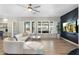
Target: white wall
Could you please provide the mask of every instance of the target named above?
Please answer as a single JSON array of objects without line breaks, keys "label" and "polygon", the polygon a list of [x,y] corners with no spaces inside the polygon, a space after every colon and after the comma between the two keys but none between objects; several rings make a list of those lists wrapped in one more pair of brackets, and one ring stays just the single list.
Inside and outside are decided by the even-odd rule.
[{"label": "white wall", "polygon": [[24,31],[24,21],[19,21],[19,33],[25,32]]},{"label": "white wall", "polygon": [[[60,17],[26,17],[26,18],[18,18],[20,22],[21,27],[20,25],[21,33],[25,29],[23,27],[25,27],[23,26],[24,25],[23,22],[27,22],[27,21],[34,21],[34,22],[38,22],[38,21],[53,21],[54,24],[53,26],[55,27],[53,28],[53,33],[57,33],[57,26],[59,21],[60,22]],[[37,27],[37,26],[36,26]],[[22,28],[21,28],[22,27]],[[37,31],[36,31],[37,32]]]},{"label": "white wall", "polygon": [[[8,27],[9,33],[13,34],[12,35],[15,33],[20,33],[24,32],[24,22],[29,21],[35,21],[36,22],[40,20],[43,21],[53,21],[54,25],[52,26],[54,26],[53,30],[54,28],[53,33],[57,33],[57,25],[59,21],[60,23],[60,18],[58,17],[28,17],[24,18],[19,18],[11,19],[13,18],[10,19],[9,17],[8,22],[5,23],[8,23]],[[3,19],[0,19],[1,24],[3,21]],[[15,26],[12,26],[13,25]],[[14,29],[13,30],[13,28],[14,28]]]}]

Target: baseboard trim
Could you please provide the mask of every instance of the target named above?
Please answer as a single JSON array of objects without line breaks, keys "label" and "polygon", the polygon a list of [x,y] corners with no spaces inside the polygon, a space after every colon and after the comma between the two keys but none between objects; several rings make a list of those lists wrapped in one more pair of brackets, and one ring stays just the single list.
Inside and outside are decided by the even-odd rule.
[{"label": "baseboard trim", "polygon": [[45,55],[43,54],[14,54],[4,53],[4,55]]},{"label": "baseboard trim", "polygon": [[66,39],[67,38],[60,37],[67,42],[68,42],[78,47],[78,44],[75,43]]}]

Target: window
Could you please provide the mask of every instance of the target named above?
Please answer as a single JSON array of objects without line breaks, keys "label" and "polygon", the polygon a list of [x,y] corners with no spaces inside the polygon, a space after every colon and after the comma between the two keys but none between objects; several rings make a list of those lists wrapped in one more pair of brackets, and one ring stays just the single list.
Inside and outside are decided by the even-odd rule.
[{"label": "window", "polygon": [[49,22],[47,21],[41,21],[43,22],[39,21],[38,24],[38,33],[49,33]]},{"label": "window", "polygon": [[30,22],[25,22],[24,25],[24,31],[30,31]]}]

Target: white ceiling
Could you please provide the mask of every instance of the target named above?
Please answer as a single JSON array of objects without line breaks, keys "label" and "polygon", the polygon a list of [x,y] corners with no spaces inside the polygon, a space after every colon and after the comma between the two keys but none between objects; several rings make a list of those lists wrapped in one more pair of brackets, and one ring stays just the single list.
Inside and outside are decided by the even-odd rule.
[{"label": "white ceiling", "polygon": [[[33,12],[28,11],[27,8],[24,8],[15,4],[0,4],[0,18],[3,17],[56,17],[61,16],[66,13],[76,8],[77,6],[77,4],[37,4],[33,5],[33,7],[39,5],[42,7],[35,9],[41,12],[39,13],[33,14]],[[25,6],[24,3],[23,6]]]}]

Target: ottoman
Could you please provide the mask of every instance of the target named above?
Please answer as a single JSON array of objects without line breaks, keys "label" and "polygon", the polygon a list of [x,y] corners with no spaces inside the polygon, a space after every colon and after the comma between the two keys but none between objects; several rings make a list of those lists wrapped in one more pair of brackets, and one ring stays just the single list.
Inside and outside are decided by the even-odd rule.
[{"label": "ottoman", "polygon": [[24,54],[44,54],[43,47],[44,47],[42,43],[41,42],[33,41],[26,41],[28,42],[24,43]]}]

